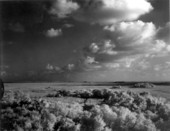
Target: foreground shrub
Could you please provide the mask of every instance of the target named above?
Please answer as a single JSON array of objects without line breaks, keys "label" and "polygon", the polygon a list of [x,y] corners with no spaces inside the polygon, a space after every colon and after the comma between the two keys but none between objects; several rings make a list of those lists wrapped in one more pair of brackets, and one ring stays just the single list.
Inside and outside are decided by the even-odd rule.
[{"label": "foreground shrub", "polygon": [[99,98],[103,100],[101,103],[94,105],[92,104],[66,103],[59,101],[51,101],[43,99],[34,99],[29,97],[29,95],[25,95],[21,92],[13,93],[13,96],[8,98],[6,97],[1,103],[2,107],[1,112],[1,131],[6,130],[10,131],[14,130],[19,131],[170,131],[169,121],[170,123],[170,104],[166,102],[166,100],[162,98],[157,98],[146,92],[142,93],[136,93],[128,91],[126,92],[109,90],[109,89],[100,90],[94,89],[96,90],[92,90],[71,91],[60,91],[65,95],[76,97],[84,97],[85,99],[92,98]]}]

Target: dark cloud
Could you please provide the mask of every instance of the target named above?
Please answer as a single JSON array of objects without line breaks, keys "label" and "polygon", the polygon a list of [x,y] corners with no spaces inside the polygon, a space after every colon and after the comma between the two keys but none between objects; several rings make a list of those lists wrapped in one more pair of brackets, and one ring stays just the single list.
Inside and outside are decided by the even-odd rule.
[{"label": "dark cloud", "polygon": [[14,32],[21,32],[19,33],[25,32],[25,29],[23,25],[18,22],[19,23],[13,23],[15,24],[11,23],[9,25],[9,30],[13,31]]},{"label": "dark cloud", "polygon": [[150,0],[151,3],[154,9],[149,13],[140,17],[139,19],[140,19],[145,22],[151,22],[151,21],[157,26],[165,26],[163,25],[169,21],[169,0]]},{"label": "dark cloud", "polygon": [[29,1],[13,1],[7,2],[9,1],[4,1],[0,3],[2,4],[1,5],[2,9],[1,8],[2,14],[2,19],[4,26],[9,27],[7,26],[11,23],[17,24],[18,23],[24,26],[31,27],[36,24],[39,23],[43,22],[44,14],[43,2]]},{"label": "dark cloud", "polygon": [[165,40],[164,41],[168,44],[170,44],[170,22],[166,23],[167,24],[163,27],[159,27],[161,28],[159,29],[156,37],[159,39]]}]

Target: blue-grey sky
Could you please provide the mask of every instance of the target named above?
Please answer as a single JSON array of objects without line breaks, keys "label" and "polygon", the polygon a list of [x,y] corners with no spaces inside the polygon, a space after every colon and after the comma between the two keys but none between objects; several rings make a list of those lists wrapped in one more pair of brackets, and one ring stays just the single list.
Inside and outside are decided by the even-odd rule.
[{"label": "blue-grey sky", "polygon": [[0,12],[1,16],[0,22],[1,38],[1,62],[0,66],[1,70],[1,77],[6,80],[11,81],[23,81],[27,80],[42,81],[170,81],[170,44],[169,31],[170,27],[169,16],[169,0],[75,0],[25,1],[24,0],[20,1],[1,1],[0,4],[1,8]]}]

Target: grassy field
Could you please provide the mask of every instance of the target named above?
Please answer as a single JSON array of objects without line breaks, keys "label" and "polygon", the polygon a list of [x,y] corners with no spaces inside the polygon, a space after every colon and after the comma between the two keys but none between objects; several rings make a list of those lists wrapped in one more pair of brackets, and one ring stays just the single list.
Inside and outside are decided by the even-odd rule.
[{"label": "grassy field", "polygon": [[[12,91],[21,91],[25,93],[29,93],[31,95],[29,96],[38,97],[44,97],[48,94],[55,93],[55,91],[62,89],[67,90],[73,90],[90,89],[101,89],[110,88],[113,86],[99,86],[89,85],[91,86],[84,85],[81,83],[5,83],[5,91],[6,93]],[[114,89],[112,90],[116,90],[114,91],[119,90],[125,91],[130,90],[136,92],[141,92],[145,91],[149,92],[153,95],[157,97],[163,97],[170,101],[170,85],[158,85],[153,88],[146,89],[144,88],[130,88],[127,86],[122,86],[122,88],[120,89]]]}]

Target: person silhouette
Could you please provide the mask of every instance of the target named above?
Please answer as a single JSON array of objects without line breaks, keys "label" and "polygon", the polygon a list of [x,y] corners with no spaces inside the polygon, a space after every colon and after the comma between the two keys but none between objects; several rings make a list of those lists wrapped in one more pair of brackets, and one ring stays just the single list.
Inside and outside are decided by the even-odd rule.
[{"label": "person silhouette", "polygon": [[4,84],[1,78],[0,81],[0,101],[3,97],[4,93]]}]

